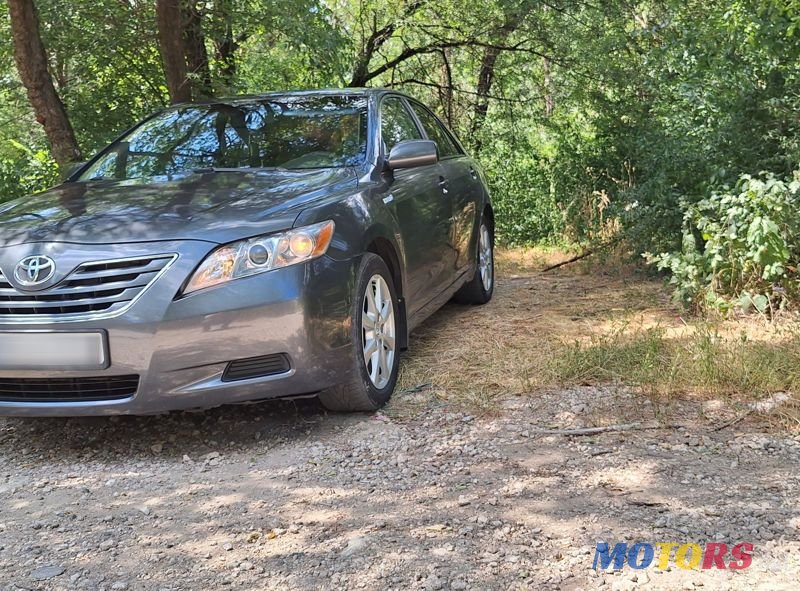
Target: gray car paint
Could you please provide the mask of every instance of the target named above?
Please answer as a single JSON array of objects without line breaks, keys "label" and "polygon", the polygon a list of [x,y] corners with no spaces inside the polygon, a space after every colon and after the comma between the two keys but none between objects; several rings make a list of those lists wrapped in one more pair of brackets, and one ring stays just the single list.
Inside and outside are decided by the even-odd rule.
[{"label": "gray car paint", "polygon": [[[111,365],[102,375],[140,374],[141,386],[131,399],[109,402],[0,402],[0,414],[38,416],[150,413],[312,393],[346,381],[351,371],[350,308],[358,263],[366,249],[378,250],[393,267],[405,330],[400,340],[402,346],[411,330],[448,300],[474,274],[479,216],[492,207],[478,165],[465,154],[456,160],[478,172],[462,190],[443,192],[438,180],[449,173],[445,162],[391,173],[385,166],[380,138],[379,103],[386,96],[404,96],[381,90],[331,90],[328,94],[359,93],[369,98],[369,140],[365,164],[355,168],[284,171],[279,170],[189,173],[179,178],[129,181],[67,182],[52,190],[0,206],[0,266],[7,278],[19,260],[31,254],[47,254],[57,261],[60,270],[42,290],[57,284],[78,262],[172,253],[179,257],[130,309],[118,317],[64,322],[41,317],[18,321],[0,317],[0,330],[77,331],[106,330],[111,348]],[[219,244],[327,220],[336,221],[334,238],[326,255],[310,262],[233,281],[180,298],[180,289],[207,254]],[[235,382],[220,381],[228,361],[273,353],[288,353],[293,363],[290,373]],[[0,378],[95,376],[98,372],[0,370]]]},{"label": "gray car paint", "polygon": [[278,170],[188,173],[178,178],[77,182],[66,183],[45,192],[0,205],[0,247],[36,242],[65,242],[93,244],[185,239],[224,243],[245,237],[290,228],[300,211],[323,195],[354,192],[359,182],[352,168],[285,171]]}]

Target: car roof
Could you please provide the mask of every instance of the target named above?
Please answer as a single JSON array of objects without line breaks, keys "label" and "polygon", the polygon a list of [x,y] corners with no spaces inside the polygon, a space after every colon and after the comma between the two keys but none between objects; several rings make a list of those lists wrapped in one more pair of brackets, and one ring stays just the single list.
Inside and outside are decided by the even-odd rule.
[{"label": "car roof", "polygon": [[266,93],[204,99],[196,101],[181,103],[173,106],[208,105],[208,104],[229,103],[234,103],[251,101],[282,97],[303,97],[326,96],[350,96],[377,97],[386,94],[397,94],[411,98],[404,93],[393,89],[383,88],[328,88],[324,89],[304,90],[271,91]]}]

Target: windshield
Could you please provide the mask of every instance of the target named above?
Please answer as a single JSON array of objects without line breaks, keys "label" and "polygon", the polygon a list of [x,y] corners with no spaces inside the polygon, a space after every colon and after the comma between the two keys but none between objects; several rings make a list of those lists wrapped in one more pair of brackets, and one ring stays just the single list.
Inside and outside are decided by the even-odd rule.
[{"label": "windshield", "polygon": [[104,151],[100,158],[83,173],[79,180],[112,179],[116,180],[173,175],[197,170],[220,169],[285,168],[294,169],[344,167],[357,165],[364,161],[367,145],[367,103],[363,96],[290,96],[259,100],[178,107],[166,111],[146,121]]}]

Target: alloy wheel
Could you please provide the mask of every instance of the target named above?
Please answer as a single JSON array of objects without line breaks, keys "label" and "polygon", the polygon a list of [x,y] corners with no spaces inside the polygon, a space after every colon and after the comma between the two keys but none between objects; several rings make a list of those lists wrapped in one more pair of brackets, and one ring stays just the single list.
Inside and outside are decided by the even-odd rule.
[{"label": "alloy wheel", "polygon": [[366,288],[362,313],[362,343],[364,360],[370,380],[376,388],[383,389],[390,382],[396,351],[396,329],[394,313],[394,307],[389,286],[381,275],[376,274],[371,277]]},{"label": "alloy wheel", "polygon": [[485,224],[482,224],[480,230],[479,255],[479,269],[484,290],[488,293],[491,289],[493,284],[493,267],[492,244],[491,235],[489,230]]}]

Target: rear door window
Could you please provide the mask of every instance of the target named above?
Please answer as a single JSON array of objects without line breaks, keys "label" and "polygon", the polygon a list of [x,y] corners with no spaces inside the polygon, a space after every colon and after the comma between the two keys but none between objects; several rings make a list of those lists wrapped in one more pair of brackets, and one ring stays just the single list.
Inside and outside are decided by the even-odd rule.
[{"label": "rear door window", "polygon": [[442,159],[460,155],[461,151],[443,126],[426,108],[415,104],[414,109],[426,133],[430,139],[436,142],[439,152],[439,157]]}]

